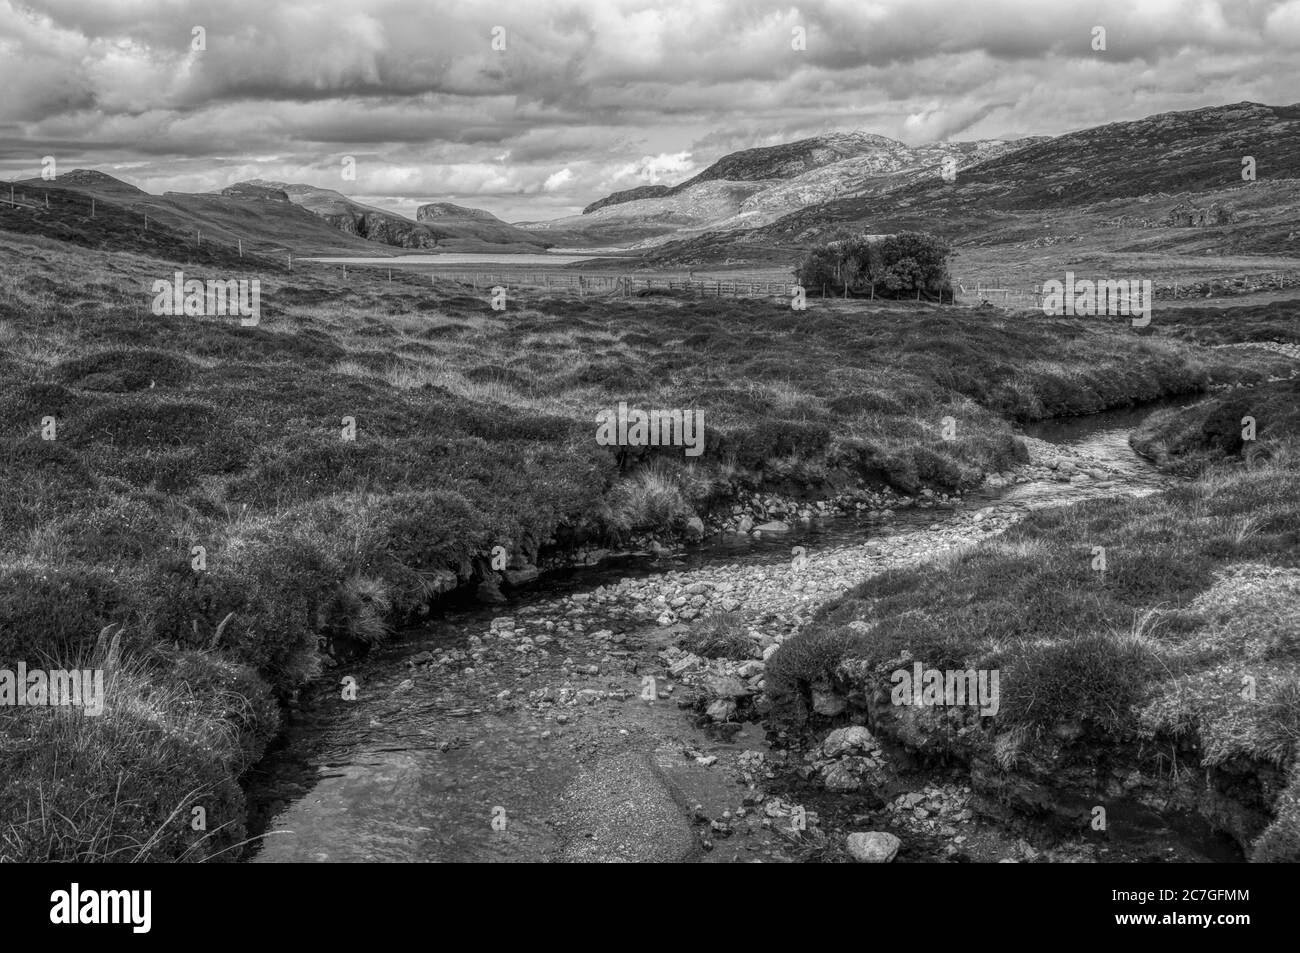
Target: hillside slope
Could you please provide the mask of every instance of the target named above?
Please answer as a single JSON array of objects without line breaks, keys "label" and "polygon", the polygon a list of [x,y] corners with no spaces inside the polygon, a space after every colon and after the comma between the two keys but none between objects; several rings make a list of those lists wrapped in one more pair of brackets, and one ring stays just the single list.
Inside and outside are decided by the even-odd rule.
[{"label": "hillside slope", "polygon": [[[1044,255],[1040,247],[1079,243],[1100,254],[1148,253],[1214,255],[1296,255],[1300,210],[1295,185],[1300,176],[1300,106],[1270,107],[1250,102],[1158,115],[1025,142],[1024,147],[984,156],[959,169],[954,182],[946,181],[930,167],[891,188],[862,189],[858,194],[810,203],[757,226],[740,220],[719,223],[713,234],[684,235],[647,253],[648,261],[694,263],[724,260],[794,261],[805,249],[840,228],[879,233],[916,229],[939,233],[958,247],[1002,248],[993,257],[1022,259]],[[1242,180],[1243,158],[1255,159],[1256,182]]]},{"label": "hillside slope", "polygon": [[382,244],[409,249],[438,249],[462,251],[500,250],[500,246],[520,245],[522,251],[541,251],[551,242],[501,221],[486,211],[441,203],[422,206],[417,213],[417,221],[357,202],[339,192],[304,184],[253,180],[240,184],[283,191],[292,203],[320,217],[343,232]]},{"label": "hillside slope", "polygon": [[962,171],[952,184],[936,178],[921,179],[881,199],[875,196],[849,197],[808,206],[785,216],[762,230],[763,237],[794,239],[829,222],[852,223],[878,222],[924,214],[1061,209],[1120,199],[1241,187],[1243,159],[1254,157],[1258,182],[1300,178],[1300,106],[1270,107],[1248,102],[1234,105],[1160,114],[1136,121],[1109,124],[1035,142],[1021,149],[984,160]]},{"label": "hillside slope", "polygon": [[285,264],[288,256],[375,254],[371,243],[345,235],[304,210],[290,204],[224,196],[176,194],[154,196],[100,174],[89,178],[69,174],[51,182],[32,180],[14,184],[17,207],[0,204],[0,229],[27,235],[38,235],[88,247],[174,257],[184,261],[236,262],[241,241],[247,267],[259,260]]},{"label": "hillside slope", "polygon": [[952,159],[958,169],[1021,148],[1035,140],[942,143],[913,147],[883,136],[858,132],[831,134],[779,145],[746,150],[726,155],[695,176],[673,187],[649,186],[615,193],[586,207],[582,214],[545,222],[519,224],[531,232],[543,232],[569,244],[633,242],[648,246],[719,230],[758,228],[811,204],[823,203],[837,197],[884,194],[928,177],[939,177],[946,161]]}]

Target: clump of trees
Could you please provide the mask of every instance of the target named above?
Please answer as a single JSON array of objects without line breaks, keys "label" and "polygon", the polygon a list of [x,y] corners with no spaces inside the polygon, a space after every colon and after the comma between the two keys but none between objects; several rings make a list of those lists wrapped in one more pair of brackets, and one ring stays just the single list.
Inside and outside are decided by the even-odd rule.
[{"label": "clump of trees", "polygon": [[902,232],[887,236],[871,236],[864,234],[841,235],[812,250],[795,269],[796,280],[811,294],[816,293],[894,298],[918,298],[935,301],[953,301],[953,294],[947,261],[951,253],[950,246],[940,238],[925,232]]}]

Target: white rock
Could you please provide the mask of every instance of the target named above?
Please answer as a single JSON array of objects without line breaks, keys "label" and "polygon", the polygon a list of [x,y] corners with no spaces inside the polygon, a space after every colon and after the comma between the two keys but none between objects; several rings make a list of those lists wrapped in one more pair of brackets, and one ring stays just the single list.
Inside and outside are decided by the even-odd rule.
[{"label": "white rock", "polygon": [[850,833],[847,839],[847,849],[856,861],[864,863],[889,863],[894,859],[901,845],[900,839],[889,832]]}]

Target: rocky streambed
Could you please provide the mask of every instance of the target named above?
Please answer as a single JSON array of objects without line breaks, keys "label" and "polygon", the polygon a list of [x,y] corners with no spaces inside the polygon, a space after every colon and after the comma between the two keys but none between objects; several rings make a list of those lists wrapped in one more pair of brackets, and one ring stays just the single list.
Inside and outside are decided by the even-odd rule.
[{"label": "rocky streambed", "polygon": [[[913,773],[863,727],[838,729],[812,751],[798,750],[779,734],[766,734],[754,714],[763,704],[765,660],[825,601],[874,573],[920,561],[1000,533],[1036,507],[1068,505],[1094,496],[1154,493],[1170,481],[1128,449],[1127,433],[1150,408],[1042,425],[1026,432],[1029,463],[989,478],[984,487],[960,500],[926,497],[895,509],[864,508],[853,516],[742,524],[703,547],[548,575],[501,605],[447,611],[358,663],[338,666],[302,697],[280,742],[250,776],[251,827],[265,835],[254,861],[809,860],[1027,860],[1041,856],[1032,834],[984,814],[960,774]],[[728,613],[744,642],[726,658],[705,658],[682,645],[716,613]],[[1213,852],[1202,833],[1172,834],[1156,826],[1172,857],[1201,860]],[[868,788],[875,794],[846,806],[836,792]],[[819,699],[829,715],[839,700]]]}]

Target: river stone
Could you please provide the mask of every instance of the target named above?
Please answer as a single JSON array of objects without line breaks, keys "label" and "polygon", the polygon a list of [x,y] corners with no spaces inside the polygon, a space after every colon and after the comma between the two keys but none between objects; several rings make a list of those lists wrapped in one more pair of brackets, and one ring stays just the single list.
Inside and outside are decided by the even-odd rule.
[{"label": "river stone", "polygon": [[754,528],[754,521],[747,515],[741,518],[736,527],[736,532],[743,534],[747,534]]},{"label": "river stone", "polygon": [[736,709],[736,705],[734,701],[730,699],[719,699],[708,705],[706,712],[707,716],[712,720],[716,722],[724,722],[730,719],[735,713]]},{"label": "river stone", "polygon": [[739,679],[731,676],[711,676],[704,684],[711,696],[722,698],[736,698],[745,697],[751,694],[751,690]]},{"label": "river stone", "polygon": [[564,861],[584,863],[624,862],[680,862],[698,853],[697,841],[660,769],[644,754],[630,752],[600,760],[573,779],[558,801],[559,829],[564,843],[562,854]]},{"label": "river stone", "polygon": [[877,743],[868,729],[862,726],[849,726],[832,731],[822,743],[822,751],[824,756],[828,758],[837,758],[843,754],[857,752],[867,752],[876,747]]},{"label": "river stone", "polygon": [[827,791],[837,793],[849,793],[858,791],[862,785],[862,779],[853,769],[853,765],[843,762],[836,762],[825,770],[822,777],[823,783]]},{"label": "river stone", "polygon": [[692,516],[686,523],[685,531],[688,537],[696,538],[703,537],[705,530],[704,522],[697,516]]},{"label": "river stone", "polygon": [[679,677],[686,673],[705,666],[704,660],[699,656],[692,653],[687,654],[669,666],[669,673],[675,677]]},{"label": "river stone", "polygon": [[831,692],[814,689],[812,693],[813,710],[817,714],[829,717],[834,717],[842,713],[845,708],[845,701],[839,696]]},{"label": "river stone", "polygon": [[787,523],[780,521],[770,521],[762,524],[756,527],[756,531],[776,533],[780,533],[789,532],[791,528]]},{"label": "river stone", "polygon": [[901,845],[900,838],[888,832],[851,833],[847,839],[847,850],[856,861],[864,863],[889,863],[894,859]]}]

